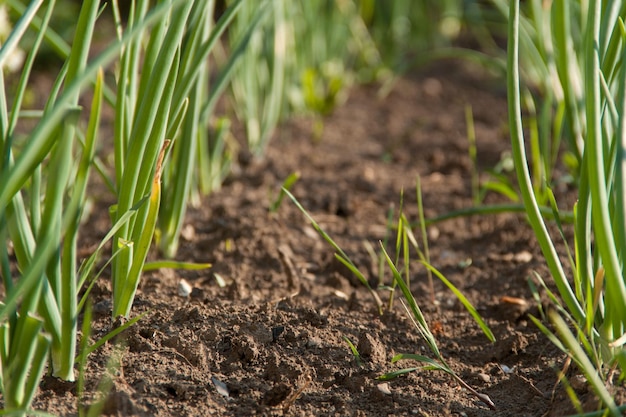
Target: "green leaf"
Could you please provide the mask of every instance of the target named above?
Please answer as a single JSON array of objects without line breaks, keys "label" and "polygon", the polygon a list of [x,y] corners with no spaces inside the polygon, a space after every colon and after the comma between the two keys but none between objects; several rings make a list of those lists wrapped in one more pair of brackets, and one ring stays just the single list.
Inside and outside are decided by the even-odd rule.
[{"label": "green leaf", "polygon": [[491,342],[495,342],[495,337],[489,328],[480,315],[474,307],[460,291],[435,268],[431,265],[425,262],[422,262],[426,268],[430,270],[450,289],[464,306],[480,327],[483,332]]}]

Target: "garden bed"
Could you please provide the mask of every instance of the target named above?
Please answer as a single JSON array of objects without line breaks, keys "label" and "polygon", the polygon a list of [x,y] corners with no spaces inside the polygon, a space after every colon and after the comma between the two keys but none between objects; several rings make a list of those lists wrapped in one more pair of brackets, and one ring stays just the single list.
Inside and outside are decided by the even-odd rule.
[{"label": "garden bed", "polygon": [[[472,205],[471,183],[472,165],[466,131],[465,105],[472,107],[476,129],[479,173],[495,166],[509,145],[505,93],[500,84],[458,62],[447,62],[398,80],[388,97],[379,100],[376,86],[353,89],[347,102],[324,120],[323,136],[316,140],[311,119],[294,119],[278,129],[263,161],[240,157],[240,166],[223,187],[188,213],[178,260],[213,263],[212,269],[199,271],[163,270],[144,274],[132,315],[148,312],[138,323],[89,357],[85,403],[91,402],[109,357],[122,345],[123,356],[103,412],[110,415],[171,416],[245,415],[438,416],[559,416],[574,412],[566,393],[557,382],[557,371],[564,367],[566,356],[553,346],[527,318],[539,313],[526,281],[535,270],[549,282],[549,275],[533,234],[523,215],[514,213],[456,218],[428,227],[432,263],[474,304],[498,340],[491,344],[452,293],[441,282],[435,281],[436,303],[431,303],[426,272],[417,262],[412,267],[412,289],[451,367],[471,386],[490,397],[497,409],[493,411],[442,372],[419,371],[385,382],[376,379],[383,373],[418,364],[409,362],[390,363],[396,353],[430,354],[397,297],[391,310],[379,315],[369,292],[334,258],[332,248],[317,234],[294,204],[286,198],[275,214],[268,210],[284,179],[297,170],[301,176],[292,193],[376,286],[378,267],[363,243],[367,242],[376,250],[386,235],[389,206],[398,207],[404,189],[404,209],[412,221],[417,219],[415,185],[418,174],[421,178],[426,216],[430,218]],[[61,415],[77,415],[76,385],[46,378],[32,407]],[[110,282],[103,276],[95,287],[93,340],[111,331]],[[110,227],[106,210],[115,198],[104,195],[89,219],[90,235],[82,235],[86,248],[98,243]],[[587,409],[594,410],[593,395],[577,382],[577,371],[572,365],[567,374]],[[184,279],[194,288],[188,298],[178,295],[179,280]],[[561,208],[570,209],[574,192],[563,188]],[[345,338],[357,347],[362,359],[358,364]],[[616,403],[624,402],[624,389],[616,394]],[[387,303],[389,292],[381,290],[378,295]],[[490,194],[488,202],[506,202]]]}]

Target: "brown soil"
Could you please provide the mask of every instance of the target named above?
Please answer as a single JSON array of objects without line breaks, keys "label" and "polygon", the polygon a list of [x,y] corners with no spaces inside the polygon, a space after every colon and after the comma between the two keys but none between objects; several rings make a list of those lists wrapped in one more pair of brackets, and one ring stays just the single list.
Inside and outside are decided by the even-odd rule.
[{"label": "brown soil", "polygon": [[[506,124],[506,97],[499,83],[474,73],[458,63],[448,63],[400,80],[384,100],[377,98],[378,88],[364,87],[353,90],[346,104],[325,120],[322,139],[314,141],[310,119],[295,120],[280,128],[263,161],[243,161],[239,173],[228,180],[223,188],[190,210],[178,260],[213,263],[212,269],[198,272],[164,270],[144,275],[132,314],[149,313],[117,339],[123,355],[103,410],[106,415],[169,416],[327,415],[350,416],[416,415],[421,416],[559,416],[574,412],[555,375],[567,359],[531,323],[527,314],[539,314],[526,281],[534,270],[548,280],[549,275],[530,228],[522,215],[510,214],[457,218],[429,227],[431,262],[469,298],[494,332],[497,342],[491,344],[452,293],[440,281],[435,281],[436,303],[430,301],[426,272],[417,263],[412,265],[412,289],[436,336],[441,351],[453,370],[475,389],[489,396],[497,408],[493,411],[444,373],[421,370],[384,383],[376,378],[387,372],[419,364],[412,362],[390,363],[398,352],[431,355],[396,296],[392,310],[379,315],[370,294],[334,257],[332,248],[316,234],[301,212],[287,198],[275,214],[268,209],[283,180],[295,170],[302,174],[292,192],[376,286],[379,268],[366,249],[366,242],[374,248],[385,238],[388,209],[399,206],[401,190],[405,189],[404,210],[412,220],[417,219],[416,176],[421,176],[427,218],[471,206],[471,171],[464,111],[471,104],[475,118],[480,172],[494,166],[509,146]],[[95,399],[96,386],[116,345],[109,343],[88,358],[87,392],[77,400],[76,386],[46,377],[33,406],[60,415],[77,415],[78,403],[89,404]],[[104,277],[94,290],[96,319],[93,326],[93,342],[111,330],[109,285]],[[91,220],[94,242],[107,232],[106,212],[94,211]],[[582,384],[573,384],[588,410],[594,408],[593,397]],[[194,287],[189,298],[178,295],[179,281],[184,278]],[[356,345],[362,360],[357,363],[345,338]],[[520,298],[526,305],[507,302],[503,297]],[[571,193],[567,194],[562,206],[571,209]],[[567,374],[575,382],[578,375],[573,366]],[[380,289],[379,296],[386,301],[390,292]],[[98,202],[103,211],[111,201]],[[391,282],[388,270],[384,277],[386,285]],[[489,202],[505,201],[492,195]],[[226,282],[220,287],[217,275]]]}]

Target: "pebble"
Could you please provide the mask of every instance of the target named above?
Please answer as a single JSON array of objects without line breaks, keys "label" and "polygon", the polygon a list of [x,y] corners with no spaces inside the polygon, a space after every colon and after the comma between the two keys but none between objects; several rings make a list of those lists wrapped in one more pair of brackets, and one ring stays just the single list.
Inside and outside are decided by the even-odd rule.
[{"label": "pebble", "polygon": [[184,279],[179,280],[178,289],[178,295],[182,297],[187,297],[191,294],[192,290],[192,286]]},{"label": "pebble", "polygon": [[389,384],[385,382],[385,383],[378,384],[377,387],[379,391],[386,395],[391,395],[392,393],[390,389]]}]

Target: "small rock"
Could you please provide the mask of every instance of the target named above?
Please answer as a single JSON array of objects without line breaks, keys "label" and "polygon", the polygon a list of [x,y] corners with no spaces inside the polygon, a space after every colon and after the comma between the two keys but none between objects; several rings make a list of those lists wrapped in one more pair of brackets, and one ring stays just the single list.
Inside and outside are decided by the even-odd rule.
[{"label": "small rock", "polygon": [[443,88],[442,83],[438,79],[432,78],[427,78],[423,84],[423,90],[425,94],[431,97],[435,98],[441,95]]},{"label": "small rock", "polygon": [[227,284],[225,279],[219,274],[218,273],[214,273],[214,277],[219,287],[222,288],[226,287]]},{"label": "small rock", "polygon": [[478,376],[479,379],[486,383],[489,383],[491,378],[490,379],[490,375],[483,373],[479,373]]},{"label": "small rock", "polygon": [[392,393],[390,389],[389,384],[385,382],[385,383],[378,384],[377,387],[379,391],[386,395],[391,395]]},{"label": "small rock", "polygon": [[339,290],[335,290],[334,293],[335,296],[344,300],[348,300],[349,298],[345,293]]},{"label": "small rock", "polygon": [[511,374],[514,372],[515,368],[515,366],[511,367],[506,366],[508,365],[501,364],[500,367],[502,371],[506,374]]},{"label": "small rock", "polygon": [[218,393],[225,397],[229,397],[230,396],[230,392],[227,385],[226,384],[215,377],[211,377],[211,380],[216,389]]},{"label": "small rock", "polygon": [[431,241],[436,241],[440,236],[440,231],[437,227],[433,226],[432,226],[427,229],[428,240]]},{"label": "small rock", "polygon": [[191,241],[195,240],[196,236],[195,228],[190,224],[187,224],[182,228],[181,233],[181,237],[187,241]]},{"label": "small rock", "polygon": [[318,234],[312,227],[308,226],[304,226],[302,229],[303,233],[308,237],[314,240],[318,240],[319,239],[319,235]]},{"label": "small rock", "polygon": [[533,258],[533,255],[529,252],[524,250],[524,251],[518,253],[514,255],[514,260],[521,263],[526,263],[530,262]]},{"label": "small rock", "polygon": [[182,279],[179,281],[178,288],[178,295],[182,297],[187,297],[191,294],[192,290],[192,287],[186,280]]}]

